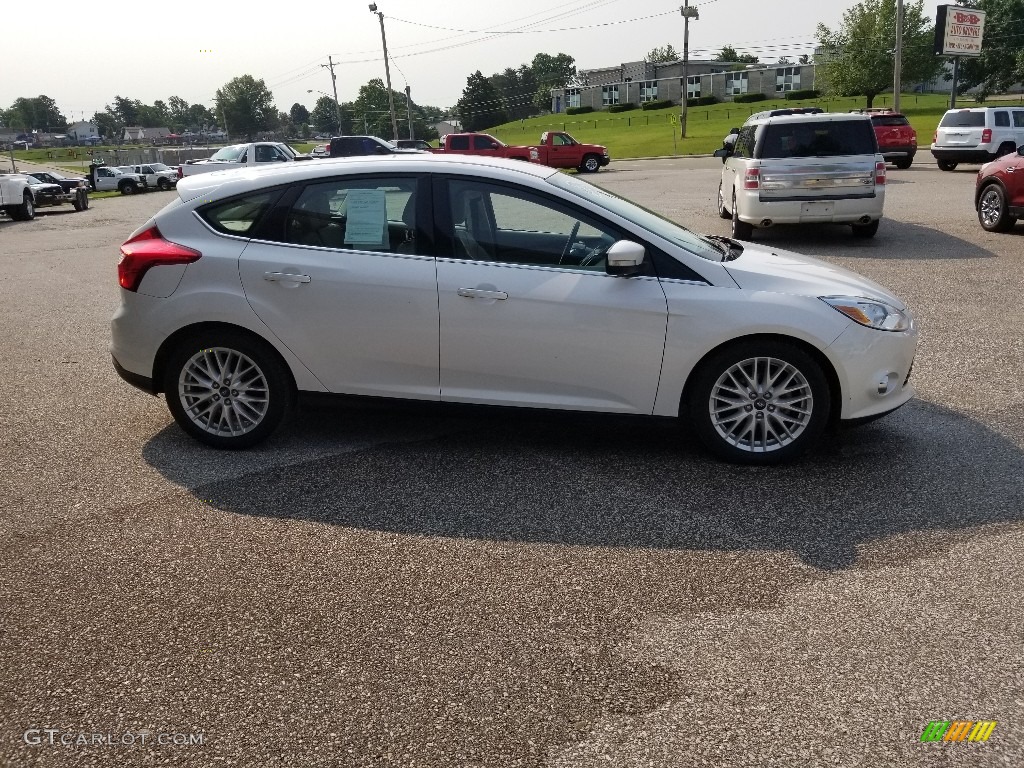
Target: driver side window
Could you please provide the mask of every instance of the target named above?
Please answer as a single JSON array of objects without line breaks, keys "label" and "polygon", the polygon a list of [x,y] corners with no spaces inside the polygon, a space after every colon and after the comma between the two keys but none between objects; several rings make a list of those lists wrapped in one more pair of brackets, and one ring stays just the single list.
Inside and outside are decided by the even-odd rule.
[{"label": "driver side window", "polygon": [[478,181],[453,181],[449,182],[451,214],[454,224],[453,241],[456,258],[533,266],[558,267],[598,272],[605,271],[607,249],[621,237],[610,226],[557,201],[540,195]]}]

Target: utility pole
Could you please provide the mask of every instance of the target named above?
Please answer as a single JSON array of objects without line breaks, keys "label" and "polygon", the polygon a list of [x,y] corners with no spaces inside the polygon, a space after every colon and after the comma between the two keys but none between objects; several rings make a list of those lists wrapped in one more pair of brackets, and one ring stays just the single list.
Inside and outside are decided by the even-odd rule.
[{"label": "utility pole", "polygon": [[411,88],[407,83],[405,90],[407,99],[408,121],[408,126],[409,138],[410,140],[414,139],[412,106],[411,97]]},{"label": "utility pole", "polygon": [[332,80],[332,86],[334,97],[339,136],[343,136],[342,117],[340,103],[338,99],[336,83],[336,76],[334,72],[334,66],[331,55],[328,56],[328,65],[321,64],[320,67],[329,69]]},{"label": "utility pole", "polygon": [[689,6],[689,0],[684,0],[684,4],[680,9],[684,22],[684,40],[682,76],[683,90],[681,102],[680,125],[680,138],[686,138],[688,103],[688,60],[689,38],[689,22],[692,17],[695,21],[699,19],[699,13],[697,9]]},{"label": "utility pole", "polygon": [[897,0],[896,21],[896,34],[894,68],[894,84],[893,107],[895,112],[901,112],[900,98],[901,92],[902,70],[903,26],[903,0]]},{"label": "utility pole", "polygon": [[389,60],[387,50],[385,29],[383,12],[378,11],[376,3],[371,3],[369,6],[370,11],[378,16],[380,24],[386,76],[386,84],[388,93],[389,107],[394,140],[398,140],[398,134],[397,119],[391,82]]}]

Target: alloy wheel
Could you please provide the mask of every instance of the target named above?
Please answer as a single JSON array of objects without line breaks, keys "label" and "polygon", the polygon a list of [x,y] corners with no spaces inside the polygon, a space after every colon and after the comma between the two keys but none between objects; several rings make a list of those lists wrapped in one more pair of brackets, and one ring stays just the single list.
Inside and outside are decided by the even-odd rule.
[{"label": "alloy wheel", "polygon": [[177,395],[185,414],[196,427],[211,435],[221,437],[235,437],[246,434],[258,427],[267,414],[269,406],[269,386],[265,374],[252,359],[236,350],[223,347],[198,350],[182,367],[178,379]]}]

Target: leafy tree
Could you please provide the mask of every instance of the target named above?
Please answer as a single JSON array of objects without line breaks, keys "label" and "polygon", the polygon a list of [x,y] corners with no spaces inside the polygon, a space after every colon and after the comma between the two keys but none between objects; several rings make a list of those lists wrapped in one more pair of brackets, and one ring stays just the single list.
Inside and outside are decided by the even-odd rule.
[{"label": "leafy tree", "polygon": [[178,96],[171,96],[167,101],[167,109],[168,113],[167,120],[171,129],[177,132],[182,132],[189,124],[189,103],[184,99]]},{"label": "leafy tree", "polygon": [[500,95],[488,79],[478,70],[467,78],[467,85],[455,107],[455,111],[459,114],[464,129],[468,131],[475,131],[505,122],[508,118],[501,107]]},{"label": "leafy tree", "polygon": [[[190,106],[187,113],[187,127],[195,131],[201,131],[206,128],[218,125],[218,116],[212,111],[204,105],[196,103]],[[226,131],[228,126],[220,126]]]},{"label": "leafy tree", "polygon": [[798,63],[802,65],[806,65],[811,63],[811,57],[807,54],[803,54],[798,58]]},{"label": "leafy tree", "polygon": [[273,96],[262,79],[256,80],[250,75],[244,75],[233,79],[217,90],[216,95],[217,112],[223,115],[232,133],[245,135],[249,141],[258,132],[271,130],[275,127],[278,112],[274,103]]},{"label": "leafy tree", "polygon": [[787,56],[783,56],[778,58],[776,65],[783,66],[791,66],[792,63]]},{"label": "leafy tree", "polygon": [[712,60],[724,62],[733,62],[743,64],[754,64],[759,62],[759,58],[751,54],[739,54],[734,47],[727,45],[722,47],[719,53]]},{"label": "leafy tree", "polygon": [[117,117],[107,109],[101,112],[95,112],[90,121],[96,124],[100,135],[106,138],[108,142],[120,143],[123,133],[123,126],[119,122]]},{"label": "leafy tree", "polygon": [[[326,133],[330,134],[337,133],[338,129],[337,120],[337,113],[334,100],[327,96],[320,96],[317,101],[312,112],[310,113],[309,120],[313,125],[317,133]],[[348,109],[345,114],[351,114],[351,109]]]},{"label": "leafy tree", "polygon": [[[863,0],[845,12],[840,27],[834,31],[820,23],[817,28],[817,36],[823,52],[818,58],[819,84],[826,93],[845,96],[865,95],[868,107],[872,106],[874,97],[892,87],[894,75],[896,0]],[[923,10],[923,0],[913,0],[904,6],[902,75],[905,82],[921,82],[931,79],[940,71],[941,63],[932,52],[934,28]]]},{"label": "leafy tree", "polygon": [[66,131],[67,121],[61,113],[54,100],[47,96],[41,95],[33,98],[25,97],[16,98],[12,105],[4,114],[4,121],[12,128],[25,131],[40,130]]},{"label": "leafy tree", "polygon": [[1015,83],[1024,81],[1024,0],[958,0],[960,5],[975,8],[986,12],[984,35],[981,56],[977,58],[963,57],[959,63],[958,92],[962,92],[974,87],[979,87],[978,99],[983,99],[989,94],[1007,90]]},{"label": "leafy tree", "polygon": [[652,63],[666,63],[678,61],[683,57],[675,50],[670,43],[663,47],[656,47],[649,52],[645,58],[646,61]]},{"label": "leafy tree", "polygon": [[303,105],[299,103],[294,103],[289,110],[289,115],[291,123],[296,126],[303,126],[308,125],[310,118],[309,110]]},{"label": "leafy tree", "polygon": [[139,125],[139,113],[143,105],[139,100],[133,100],[118,95],[115,97],[113,105],[107,105],[106,110],[116,115],[121,126],[128,126]]},{"label": "leafy tree", "polygon": [[506,68],[503,72],[492,75],[489,80],[499,94],[502,108],[509,120],[521,119],[532,115],[535,111],[534,102],[538,90],[536,79],[531,68],[527,65],[521,65],[518,69],[512,68]]},{"label": "leafy tree", "polygon": [[[574,58],[564,53],[560,53],[553,56],[538,52],[530,63],[530,69],[535,80],[537,89],[534,104],[538,108],[547,112],[551,107],[551,90],[569,87],[579,82]],[[503,121],[496,121],[493,125]]]}]

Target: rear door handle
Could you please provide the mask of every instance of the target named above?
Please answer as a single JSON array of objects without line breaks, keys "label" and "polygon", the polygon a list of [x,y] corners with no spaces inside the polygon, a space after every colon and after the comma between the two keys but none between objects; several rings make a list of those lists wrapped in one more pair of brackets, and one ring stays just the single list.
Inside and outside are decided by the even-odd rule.
[{"label": "rear door handle", "polygon": [[277,272],[264,272],[264,280],[275,282],[302,283],[311,283],[310,276],[303,274],[296,274]]},{"label": "rear door handle", "polygon": [[457,293],[460,297],[473,298],[480,298],[502,300],[507,300],[508,294],[503,291],[466,288],[458,288]]}]

